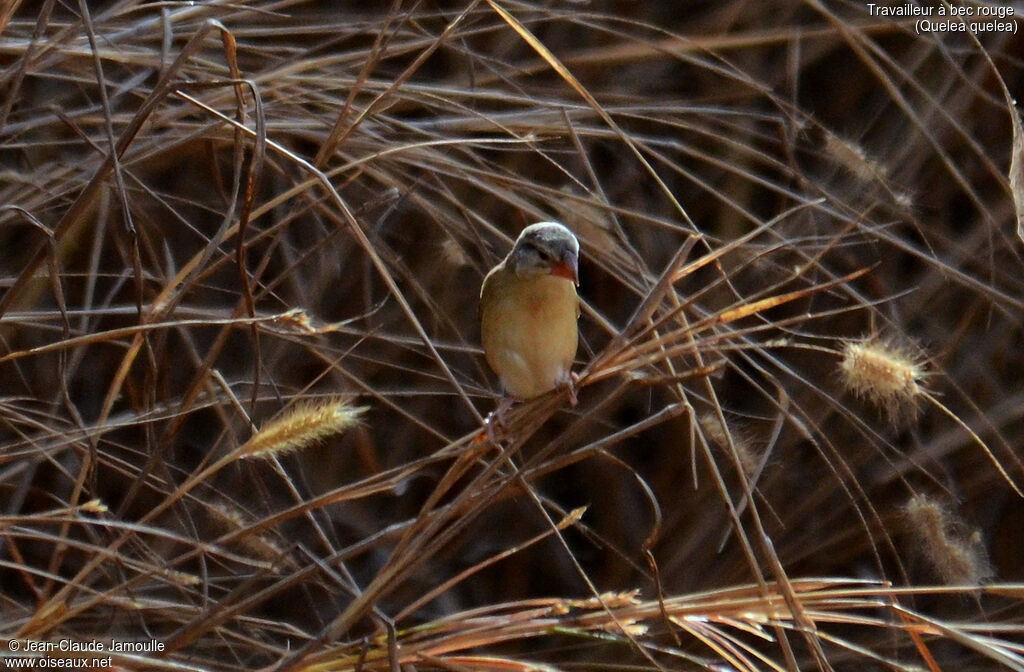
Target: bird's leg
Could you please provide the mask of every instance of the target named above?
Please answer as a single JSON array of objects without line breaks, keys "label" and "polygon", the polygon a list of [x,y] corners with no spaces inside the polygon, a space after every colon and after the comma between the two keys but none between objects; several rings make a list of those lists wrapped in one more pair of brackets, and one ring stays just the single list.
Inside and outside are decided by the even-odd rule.
[{"label": "bird's leg", "polygon": [[564,379],[560,381],[557,387],[560,389],[565,389],[568,393],[569,402],[571,407],[575,407],[578,402],[576,390],[576,386],[579,380],[579,376],[574,372],[570,371]]},{"label": "bird's leg", "polygon": [[519,399],[512,396],[505,396],[499,403],[495,410],[489,413],[485,420],[486,434],[488,440],[496,445],[498,444],[495,432],[496,428],[505,428],[504,415]]}]

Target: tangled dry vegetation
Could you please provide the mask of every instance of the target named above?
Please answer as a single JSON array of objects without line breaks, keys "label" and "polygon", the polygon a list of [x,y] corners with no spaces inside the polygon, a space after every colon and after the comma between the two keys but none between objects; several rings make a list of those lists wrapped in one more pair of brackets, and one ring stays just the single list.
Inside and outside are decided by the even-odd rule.
[{"label": "tangled dry vegetation", "polygon": [[[7,662],[26,641],[131,642],[145,649],[111,652],[108,669],[336,671],[351,670],[1024,670],[1024,346],[1024,245],[1016,233],[1013,93],[1024,90],[1021,39],[1010,32],[917,34],[911,20],[870,16],[862,2],[795,0],[708,3],[488,0],[411,2],[24,0],[0,8],[0,254],[0,628]],[[514,408],[490,436],[481,423],[500,396],[478,346],[478,284],[526,223],[563,220],[583,243],[579,406],[554,393]]]}]

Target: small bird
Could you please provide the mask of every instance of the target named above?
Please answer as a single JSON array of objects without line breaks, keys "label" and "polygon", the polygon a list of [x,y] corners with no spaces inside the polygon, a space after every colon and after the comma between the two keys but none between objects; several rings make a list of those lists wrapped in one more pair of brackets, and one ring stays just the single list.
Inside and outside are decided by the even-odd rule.
[{"label": "small bird", "polygon": [[499,377],[506,392],[520,399],[530,399],[562,386],[569,388],[571,404],[575,404],[574,378],[570,370],[578,347],[577,321],[580,311],[577,292],[579,243],[570,230],[557,222],[539,222],[523,229],[507,257],[487,274],[481,288],[479,310],[483,346],[487,362]]}]

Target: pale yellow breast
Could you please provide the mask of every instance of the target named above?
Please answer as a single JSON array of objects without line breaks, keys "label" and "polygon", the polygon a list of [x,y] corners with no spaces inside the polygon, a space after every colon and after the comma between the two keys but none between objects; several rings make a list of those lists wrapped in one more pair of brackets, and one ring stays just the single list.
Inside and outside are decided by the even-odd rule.
[{"label": "pale yellow breast", "polygon": [[506,390],[515,396],[529,398],[542,394],[567,381],[578,343],[577,324],[579,302],[574,285],[567,279],[546,275],[523,279],[504,269],[497,269],[485,280],[481,297],[481,325],[482,339],[487,361],[499,376]]}]

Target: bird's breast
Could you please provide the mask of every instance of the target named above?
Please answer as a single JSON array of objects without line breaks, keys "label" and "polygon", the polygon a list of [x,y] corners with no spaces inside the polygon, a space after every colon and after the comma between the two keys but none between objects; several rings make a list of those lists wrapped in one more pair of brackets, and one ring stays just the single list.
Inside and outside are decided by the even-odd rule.
[{"label": "bird's breast", "polygon": [[578,298],[573,283],[563,278],[547,275],[531,278],[520,278],[509,274],[494,281],[486,281],[481,299],[482,339],[488,362],[499,376],[508,392],[523,398],[529,398],[546,392],[568,379],[571,366],[577,350],[578,336],[577,332]]}]

